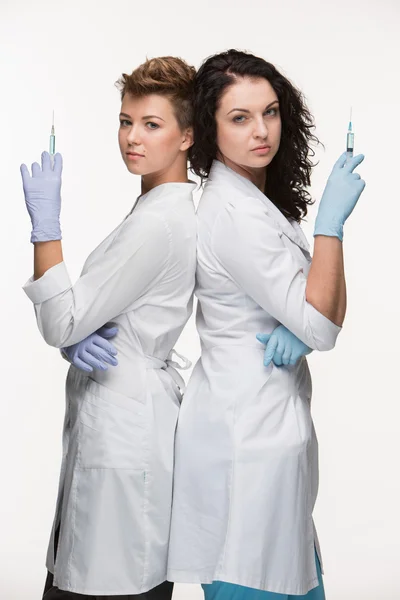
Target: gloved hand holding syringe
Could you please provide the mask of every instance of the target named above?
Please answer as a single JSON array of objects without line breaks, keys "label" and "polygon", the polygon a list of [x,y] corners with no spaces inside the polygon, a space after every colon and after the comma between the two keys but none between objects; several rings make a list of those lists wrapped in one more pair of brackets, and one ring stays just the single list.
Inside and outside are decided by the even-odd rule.
[{"label": "gloved hand holding syringe", "polygon": [[336,237],[343,241],[343,228],[345,223],[355,207],[365,186],[365,182],[361,177],[359,173],[354,172],[355,168],[365,159],[363,153],[353,157],[354,145],[354,135],[352,129],[351,115],[348,129],[346,150],[339,158],[335,164],[326,184],[321,200],[315,222],[314,236],[318,235]]},{"label": "gloved hand holding syringe", "polygon": [[61,240],[60,214],[61,208],[62,155],[55,152],[54,112],[53,114],[53,122],[51,130],[49,152],[43,152],[41,158],[41,166],[36,162],[32,164],[32,175],[26,165],[22,163],[21,170],[26,205],[32,224],[31,243]]}]

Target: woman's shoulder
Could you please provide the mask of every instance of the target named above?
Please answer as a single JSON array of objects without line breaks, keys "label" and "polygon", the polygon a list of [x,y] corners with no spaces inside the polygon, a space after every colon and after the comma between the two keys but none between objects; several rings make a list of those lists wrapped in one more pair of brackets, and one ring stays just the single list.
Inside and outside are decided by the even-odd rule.
[{"label": "woman's shoulder", "polygon": [[234,186],[225,186],[218,183],[210,182],[212,184],[206,187],[200,200],[197,213],[200,218],[210,217],[215,221],[224,215],[231,215],[234,219],[235,215],[239,218],[256,214],[261,219],[268,217],[268,213],[266,203],[258,196],[244,191]]}]

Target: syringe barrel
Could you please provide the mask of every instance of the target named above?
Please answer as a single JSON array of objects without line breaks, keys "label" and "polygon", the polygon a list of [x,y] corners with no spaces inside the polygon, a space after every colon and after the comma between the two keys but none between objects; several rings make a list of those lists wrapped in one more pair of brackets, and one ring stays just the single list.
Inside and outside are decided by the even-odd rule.
[{"label": "syringe barrel", "polygon": [[347,152],[353,152],[354,148],[354,133],[350,132],[348,132],[347,137]]},{"label": "syringe barrel", "polygon": [[50,136],[49,153],[50,155],[54,155],[55,153],[55,136],[53,135]]}]

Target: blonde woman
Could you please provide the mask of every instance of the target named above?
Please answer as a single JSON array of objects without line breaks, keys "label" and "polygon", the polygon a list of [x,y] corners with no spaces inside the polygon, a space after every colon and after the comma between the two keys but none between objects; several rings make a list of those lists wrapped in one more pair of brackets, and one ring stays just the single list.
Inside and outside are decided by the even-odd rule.
[{"label": "blonde woman", "polygon": [[[195,186],[187,177],[187,155],[192,142],[192,87],[195,70],[178,58],[166,57],[149,60],[120,80],[122,103],[120,114],[119,143],[122,157],[129,171],[141,177],[142,192],[127,217],[89,256],[78,281],[72,286],[63,258],[60,225],[62,157],[56,154],[53,169],[48,153],[42,153],[42,166],[32,164],[32,177],[24,164],[21,168],[26,204],[32,223],[32,242],[34,246],[34,275],[23,288],[34,304],[38,326],[46,342],[54,347],[65,348],[72,362],[67,378],[63,460],[56,513],[47,558],[48,577],[44,594],[45,600],[108,597],[166,600],[172,597],[172,584],[165,581],[171,506],[174,436],[181,396],[182,380],[173,368],[170,353],[191,313],[196,261],[196,228],[192,192]],[[102,325],[111,321],[117,326],[118,333],[114,341],[118,357],[107,360],[116,367],[109,370],[90,367],[90,353],[78,351]],[[107,346],[97,349],[99,359],[112,347]]]}]

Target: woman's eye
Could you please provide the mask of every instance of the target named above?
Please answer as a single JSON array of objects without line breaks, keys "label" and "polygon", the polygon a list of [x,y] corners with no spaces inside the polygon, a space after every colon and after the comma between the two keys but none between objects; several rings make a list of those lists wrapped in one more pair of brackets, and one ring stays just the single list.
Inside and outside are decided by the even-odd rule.
[{"label": "woman's eye", "polygon": [[159,125],[153,122],[147,122],[146,125],[149,129],[158,129],[159,127]]},{"label": "woman's eye", "polygon": [[272,108],[267,111],[266,112],[265,114],[269,116],[274,116],[278,114],[278,108]]},{"label": "woman's eye", "polygon": [[243,115],[241,116],[237,116],[233,118],[233,122],[237,123],[241,123],[244,122],[245,118]]},{"label": "woman's eye", "polygon": [[131,124],[131,122],[127,120],[120,120],[120,125],[121,127],[130,126]]}]

